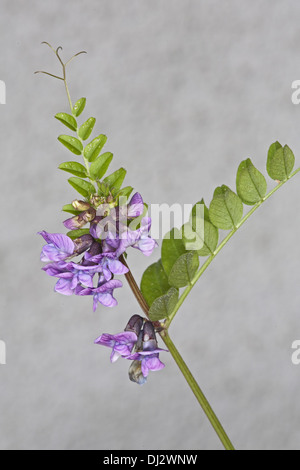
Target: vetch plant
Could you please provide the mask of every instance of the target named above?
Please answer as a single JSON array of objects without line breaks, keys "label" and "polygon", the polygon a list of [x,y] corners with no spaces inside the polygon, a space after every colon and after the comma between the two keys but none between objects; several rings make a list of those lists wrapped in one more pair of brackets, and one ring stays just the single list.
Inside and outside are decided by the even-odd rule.
[{"label": "vetch plant", "polygon": [[[141,315],[135,314],[128,321],[123,331],[113,334],[103,333],[95,339],[95,344],[111,349],[110,359],[112,363],[120,358],[130,360],[129,371],[130,380],[140,385],[146,382],[150,372],[165,368],[160,355],[171,354],[178,366],[225,448],[229,450],[235,449],[224,429],[182,357],[170,337],[169,328],[185,299],[213,260],[242,225],[265,201],[298,172],[300,168],[293,171],[295,159],[290,147],[276,142],[271,145],[268,152],[266,167],[269,177],[277,183],[268,193],[266,179],[249,158],[241,162],[237,170],[235,191],[224,184],[216,188],[209,206],[202,200],[193,206],[188,221],[179,229],[174,227],[164,236],[160,248],[150,234],[151,220],[141,194],[133,191],[133,186],[123,186],[126,170],[122,167],[107,175],[113,155],[110,151],[101,152],[108,138],[102,133],[90,139],[97,120],[92,116],[79,124],[78,119],[85,109],[86,98],[79,98],[73,106],[66,80],[66,65],[84,50],[75,55],[65,64],[60,57],[61,46],[56,49],[46,42],[62,65],[63,77],[40,71],[64,82],[71,112],[60,112],[54,116],[72,133],[59,135],[58,139],[74,156],[82,158],[82,162],[74,160],[61,163],[58,168],[73,175],[67,181],[80,194],[79,198],[64,205],[62,211],[71,214],[64,222],[67,233],[50,233],[44,230],[39,233],[47,243],[42,247],[41,260],[46,263],[42,269],[49,275],[57,278],[54,290],[64,295],[91,296],[94,310],[114,307],[117,303],[115,290],[122,287],[123,282],[115,276],[125,277],[141,309]],[[132,247],[148,257],[156,249],[160,249],[161,257],[144,271],[139,287],[127,263]],[[165,344],[166,349],[158,347],[158,335]],[[252,207],[245,214],[245,206]]]}]

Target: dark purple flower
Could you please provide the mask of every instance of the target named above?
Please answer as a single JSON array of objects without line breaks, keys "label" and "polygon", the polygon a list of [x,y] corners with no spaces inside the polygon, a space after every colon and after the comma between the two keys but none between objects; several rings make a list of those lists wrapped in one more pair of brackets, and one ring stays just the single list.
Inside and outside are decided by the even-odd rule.
[{"label": "dark purple flower", "polygon": [[144,378],[147,377],[150,370],[155,371],[160,370],[166,366],[160,361],[159,356],[160,351],[168,351],[157,347],[157,342],[154,327],[151,321],[146,321],[138,339],[136,347],[136,351],[128,356],[127,359],[133,360],[135,365],[129,369],[129,374],[130,380],[135,381],[136,376],[138,378],[137,383],[142,384],[139,369],[138,362],[140,362],[140,370]]},{"label": "dark purple flower", "polygon": [[100,247],[99,243],[95,242],[93,238],[90,234],[85,234],[73,240],[75,247],[74,254],[75,252],[77,256],[78,255],[86,251],[87,250],[91,251],[91,250],[94,244],[98,245],[100,249]]},{"label": "dark purple flower", "polygon": [[103,334],[97,338],[93,343],[98,344],[112,348],[110,359],[112,363],[116,361],[119,357],[127,357],[132,351],[133,347],[137,340],[137,336],[134,332],[130,331],[124,331],[124,332],[114,335],[107,334]]},{"label": "dark purple flower", "polygon": [[45,231],[40,231],[42,232],[37,232],[44,238],[47,243],[42,249],[40,260],[45,262],[54,261],[60,261],[64,260],[72,255],[73,255],[75,246],[73,242],[67,235],[56,233],[51,234]]}]

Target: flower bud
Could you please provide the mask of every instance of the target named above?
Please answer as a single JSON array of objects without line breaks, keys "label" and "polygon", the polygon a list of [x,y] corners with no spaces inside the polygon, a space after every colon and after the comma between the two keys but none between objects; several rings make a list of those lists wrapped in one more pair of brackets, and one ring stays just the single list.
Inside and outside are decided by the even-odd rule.
[{"label": "flower bud", "polygon": [[92,245],[93,241],[94,241],[92,236],[88,234],[85,234],[73,240],[75,247],[74,251],[76,254],[80,254],[89,249]]},{"label": "flower bud", "polygon": [[89,259],[91,258],[98,255],[102,252],[101,245],[91,237],[93,240],[93,241],[89,249],[84,256],[83,260],[81,262],[82,265],[87,265],[85,266],[92,265],[98,264],[93,262]]},{"label": "flower bud", "polygon": [[72,202],[72,206],[73,206],[75,210],[82,211],[88,210],[90,208],[90,204],[88,202],[80,200],[75,200]]},{"label": "flower bud", "polygon": [[70,230],[74,230],[82,228],[86,223],[82,218],[82,216],[80,215],[78,215],[65,220],[63,223],[66,228]]},{"label": "flower bud", "polygon": [[128,373],[129,375],[129,379],[134,382],[140,385],[143,385],[147,380],[147,378],[143,375],[141,367],[141,361],[135,360],[131,363]]},{"label": "flower bud", "polygon": [[74,230],[82,228],[86,223],[92,221],[95,217],[96,213],[95,209],[94,209],[90,207],[88,210],[82,212],[78,215],[68,219],[63,222],[66,228],[70,230]]},{"label": "flower bud", "polygon": [[100,254],[102,251],[100,243],[94,240],[89,250],[89,254],[91,257]]},{"label": "flower bud", "polygon": [[151,321],[146,321],[143,328],[143,340],[142,338],[143,344],[143,350],[145,351],[149,351],[153,350],[157,348],[157,342],[154,327]]},{"label": "flower bud", "polygon": [[91,195],[90,201],[93,206],[97,207],[102,204],[106,202],[106,198],[102,196],[97,195],[93,195],[92,197]]},{"label": "flower bud", "polygon": [[135,333],[138,338],[144,321],[142,317],[136,314],[132,316],[128,322],[125,328],[125,331],[131,331]]},{"label": "flower bud", "polygon": [[90,207],[90,208],[82,213],[82,216],[85,221],[86,222],[90,222],[95,218],[96,214],[96,210],[94,208]]}]

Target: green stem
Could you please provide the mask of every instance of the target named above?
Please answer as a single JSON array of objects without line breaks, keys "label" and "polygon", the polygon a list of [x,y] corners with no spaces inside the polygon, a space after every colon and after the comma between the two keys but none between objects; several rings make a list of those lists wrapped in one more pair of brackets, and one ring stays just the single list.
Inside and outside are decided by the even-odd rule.
[{"label": "green stem", "polygon": [[71,111],[72,113],[73,111],[73,107],[69,91],[66,79],[65,72],[65,68],[64,71],[64,82],[67,95]]},{"label": "green stem", "polygon": [[210,405],[195,379],[175,346],[170,337],[166,329],[161,334],[161,336],[168,349],[182,373],[195,396],[202,408],[214,429],[223,445],[226,450],[235,450],[230,440],[221,424]]},{"label": "green stem", "polygon": [[[72,113],[73,115],[73,107],[71,98],[69,90],[67,83],[66,76],[66,66],[73,58],[73,57],[65,64],[62,63],[63,71],[63,79],[69,104]],[[90,176],[90,172],[89,163],[82,151],[82,155],[87,173],[88,178],[94,183]],[[78,128],[76,131],[77,137],[83,145],[84,143],[82,139],[79,135],[78,132]]]},{"label": "green stem", "polygon": [[173,311],[169,316],[166,322],[166,328],[168,328],[173,320],[177,312],[192,289],[196,283],[210,264],[221,250],[235,233],[258,208],[265,201],[272,195],[284,184],[295,175],[300,171],[300,168],[291,173],[287,179],[281,182],[276,186],[265,196],[248,211],[248,212],[235,227],[222,241],[215,250],[209,257],[196,273],[190,283],[185,289],[179,299]]}]

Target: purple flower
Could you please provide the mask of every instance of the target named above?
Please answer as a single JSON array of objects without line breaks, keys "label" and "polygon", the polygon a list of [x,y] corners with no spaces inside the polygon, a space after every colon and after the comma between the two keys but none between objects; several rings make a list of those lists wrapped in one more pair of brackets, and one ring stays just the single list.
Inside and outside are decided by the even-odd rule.
[{"label": "purple flower", "polygon": [[[56,291],[65,295],[93,295],[93,309],[96,310],[98,302],[110,308],[118,304],[113,295],[114,289],[122,286],[121,281],[115,280],[114,275],[126,274],[129,270],[118,258],[130,247],[138,249],[148,257],[158,244],[149,235],[151,219],[146,217],[140,219],[144,212],[144,204],[140,193],[135,193],[129,202],[121,196],[116,200],[110,193],[107,198],[96,195],[90,202],[75,200],[72,205],[78,214],[64,221],[64,226],[71,230],[83,227],[86,223],[90,223],[89,232],[74,240],[66,235],[57,233],[51,234],[45,231],[38,232],[48,243],[42,248],[41,260],[48,263],[43,269],[48,275],[59,278],[55,286]],[[70,261],[70,258],[83,254],[81,260],[76,263]],[[140,228],[136,229],[128,227],[130,222]],[[98,283],[94,282],[94,274],[98,274]]]},{"label": "purple flower", "polygon": [[124,331],[124,332],[114,335],[107,334],[103,334],[97,338],[93,343],[98,344],[112,348],[110,359],[112,363],[116,361],[119,357],[125,357],[129,356],[133,348],[133,347],[137,340],[137,336],[134,332],[130,331]]},{"label": "purple flower", "polygon": [[151,218],[146,217],[141,220],[140,229],[134,230],[130,229],[130,227],[124,226],[119,234],[115,235],[108,233],[103,243],[103,252],[109,252],[113,251],[117,257],[121,256],[129,247],[132,247],[140,250],[144,255],[149,256],[153,253],[154,248],[158,246],[157,242],[149,236],[149,232],[151,225]]},{"label": "purple flower", "polygon": [[97,210],[97,214],[91,223],[90,228],[90,232],[93,237],[100,240],[105,240],[108,235],[108,233],[116,236],[118,229],[119,224],[118,215],[118,208],[112,207],[107,203],[99,206]]},{"label": "purple flower", "polygon": [[78,286],[82,285],[91,288],[93,287],[93,278],[96,273],[102,270],[101,266],[96,265],[92,266],[85,266],[71,262],[67,263],[62,261],[55,263],[51,263],[47,265],[42,268],[48,275],[60,278],[55,285],[55,291],[56,291],[64,295],[70,295],[74,294]]},{"label": "purple flower", "polygon": [[44,246],[42,250],[40,259],[45,262],[54,261],[59,261],[64,260],[70,256],[73,255],[75,246],[73,241],[66,235],[57,233],[52,234],[45,231],[38,232],[38,234],[42,235],[48,244]]},{"label": "purple flower", "polygon": [[134,248],[136,248],[140,250],[144,255],[149,256],[151,255],[154,249],[154,248],[158,246],[157,242],[149,236],[149,232],[151,227],[151,218],[147,217],[144,217],[141,221],[141,225],[139,229],[137,230],[138,234],[136,241],[131,245]]},{"label": "purple flower", "polygon": [[166,366],[160,361],[159,356],[159,352],[164,351],[168,351],[160,348],[158,348],[152,351],[140,351],[136,353],[130,355],[126,358],[128,359],[136,361],[141,361],[141,370],[144,377],[147,377],[150,370],[155,371],[160,370]]},{"label": "purple flower", "polygon": [[105,240],[108,238],[112,240],[117,239],[120,233],[127,229],[127,221],[139,217],[144,212],[144,205],[142,197],[139,193],[135,193],[128,204],[123,204],[124,198],[127,202],[127,197],[120,197],[119,206],[115,207],[112,207],[108,204],[103,204],[97,208],[97,215],[94,219],[91,225],[90,232],[93,237],[98,239]]},{"label": "purple flower", "polygon": [[126,358],[134,361],[129,370],[129,379],[140,384],[144,383],[140,374],[146,379],[150,370],[155,371],[160,370],[166,366],[159,360],[159,353],[166,350],[157,347],[157,343],[154,326],[151,321],[146,321],[139,337],[136,347],[136,351]]},{"label": "purple flower", "polygon": [[113,274],[117,275],[126,274],[129,270],[124,264],[119,261],[114,253],[102,253],[95,256],[91,256],[88,252],[85,255],[85,259],[91,262],[95,263],[99,263],[102,269],[103,274],[106,281],[110,280],[112,278]]},{"label": "purple flower", "polygon": [[124,218],[128,219],[132,219],[138,217],[143,214],[144,209],[144,205],[143,200],[141,195],[137,191],[132,197],[130,201],[127,205],[121,205],[119,206],[120,214]]},{"label": "purple flower", "polygon": [[159,353],[166,350],[157,347],[157,344],[154,327],[151,321],[146,321],[139,315],[136,314],[131,317],[126,326],[124,332],[115,335],[107,334],[103,334],[96,339],[94,343],[109,347],[112,349],[110,358],[111,362],[115,362],[120,357],[133,361],[129,369],[129,377],[132,381],[141,385],[145,383],[150,370],[155,371],[160,370],[166,366],[159,360]]},{"label": "purple flower", "polygon": [[122,287],[122,281],[111,279],[113,280],[106,281],[103,275],[99,275],[99,280],[98,287],[94,288],[83,288],[79,286],[75,289],[75,294],[80,295],[93,295],[93,310],[95,311],[97,307],[98,303],[99,303],[107,307],[113,307],[117,305],[117,300],[113,296],[113,290],[116,288]]}]

